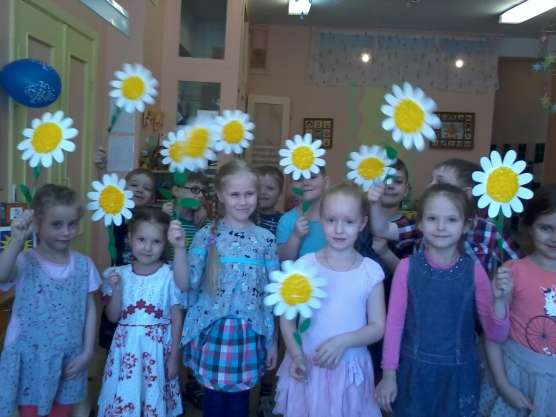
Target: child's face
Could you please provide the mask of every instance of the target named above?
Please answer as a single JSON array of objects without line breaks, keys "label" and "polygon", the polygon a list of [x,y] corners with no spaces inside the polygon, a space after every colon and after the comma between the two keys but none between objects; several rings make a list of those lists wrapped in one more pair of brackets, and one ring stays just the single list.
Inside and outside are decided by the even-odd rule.
[{"label": "child's face", "polygon": [[360,203],[352,196],[337,193],[326,198],[323,205],[321,213],[321,221],[328,246],[335,250],[340,251],[353,248],[359,234],[365,226],[367,221],[367,217],[362,215],[361,210]]},{"label": "child's face", "polygon": [[423,234],[425,241],[428,245],[437,249],[447,249],[458,245],[462,235],[467,230],[467,224],[460,209],[448,198],[441,194],[437,194],[428,198],[423,207],[422,219],[418,225]]},{"label": "child's face", "polygon": [[551,261],[556,261],[556,213],[539,216],[533,224],[530,231],[535,251],[545,259]]},{"label": "child's face", "polygon": [[165,247],[166,239],[162,225],[145,221],[143,221],[136,225],[133,231],[130,235],[130,244],[133,255],[138,262],[143,265],[152,265],[158,262],[161,258]]},{"label": "child's face", "polygon": [[40,245],[44,245],[56,252],[64,252],[68,250],[73,239],[77,236],[80,216],[78,203],[72,205],[56,205],[49,208],[38,218],[35,221],[35,229],[39,235]]},{"label": "child's face", "polygon": [[405,173],[401,170],[398,170],[394,176],[391,183],[386,184],[385,191],[380,201],[381,201],[382,206],[389,208],[392,207],[399,207],[400,203],[406,196],[409,190],[409,187]]},{"label": "child's face", "polygon": [[147,175],[143,174],[138,174],[132,176],[127,183],[127,188],[133,192],[133,200],[136,206],[140,206],[145,205],[152,202],[154,195],[154,190],[155,186],[152,181]]},{"label": "child's face", "polygon": [[182,186],[175,186],[172,188],[172,192],[175,198],[180,199],[185,198],[189,198],[194,199],[202,202],[204,198],[204,194],[206,191],[202,183],[197,181],[191,181]]},{"label": "child's face", "polygon": [[326,189],[328,184],[328,177],[321,174],[313,174],[310,179],[302,179],[294,183],[294,187],[295,186],[299,188],[303,191],[303,201],[313,202],[319,199],[322,195]]},{"label": "child's face", "polygon": [[258,205],[260,209],[267,210],[274,209],[277,203],[280,196],[282,190],[280,189],[279,184],[276,178],[270,175],[264,175],[259,177],[259,192]]},{"label": "child's face", "polygon": [[253,176],[243,173],[232,175],[226,178],[223,188],[217,192],[218,199],[225,206],[225,215],[228,219],[238,223],[244,223],[248,221],[251,215],[255,210],[257,205],[257,183]]}]

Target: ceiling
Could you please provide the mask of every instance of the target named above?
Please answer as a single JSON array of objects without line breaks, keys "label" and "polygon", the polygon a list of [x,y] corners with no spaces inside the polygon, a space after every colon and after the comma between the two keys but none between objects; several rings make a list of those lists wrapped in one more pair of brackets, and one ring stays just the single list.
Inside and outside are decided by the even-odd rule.
[{"label": "ceiling", "polygon": [[287,16],[288,0],[249,0],[249,14],[251,22],[257,24],[278,24],[316,26],[343,29],[388,29],[414,31],[426,31],[481,34],[488,33],[519,37],[540,37],[543,31],[556,29],[556,9],[518,25],[498,25],[498,17],[500,13],[524,0],[312,0],[312,7],[309,15],[302,20],[297,16]]}]

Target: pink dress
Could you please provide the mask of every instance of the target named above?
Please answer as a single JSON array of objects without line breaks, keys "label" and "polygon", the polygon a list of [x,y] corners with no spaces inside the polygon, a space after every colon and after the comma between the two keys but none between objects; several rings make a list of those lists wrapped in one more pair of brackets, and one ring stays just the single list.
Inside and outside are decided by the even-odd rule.
[{"label": "pink dress", "polygon": [[289,371],[291,359],[287,352],[277,374],[278,378],[275,413],[279,413],[287,417],[374,417],[381,416],[380,410],[374,399],[374,378],[371,357],[367,347],[357,347],[346,350],[338,366],[334,369],[320,368],[311,364],[316,348],[326,340],[337,335],[358,330],[367,324],[367,300],[376,285],[384,279],[384,274],[380,266],[369,258],[365,258],[357,268],[346,272],[338,272],[328,269],[317,261],[315,254],[307,254],[302,259],[318,268],[318,275],[326,278],[328,282],[324,290],[327,294],[320,309],[314,312],[310,329],[303,335],[303,348],[309,364],[308,382],[299,382],[291,377]]}]

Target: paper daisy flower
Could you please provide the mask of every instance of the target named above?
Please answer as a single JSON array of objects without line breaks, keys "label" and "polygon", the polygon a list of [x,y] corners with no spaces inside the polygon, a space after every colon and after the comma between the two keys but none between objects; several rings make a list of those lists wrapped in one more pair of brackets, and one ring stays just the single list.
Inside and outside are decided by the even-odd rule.
[{"label": "paper daisy flower", "polygon": [[63,111],[58,111],[53,114],[49,112],[45,113],[39,118],[32,120],[31,127],[23,130],[23,136],[27,138],[23,140],[16,147],[22,151],[22,160],[30,160],[29,165],[33,168],[40,164],[45,167],[51,167],[53,158],[57,163],[62,163],[64,159],[63,151],[72,152],[76,149],[75,143],[70,140],[78,135],[78,130],[72,127],[73,121],[70,117],[64,117]]},{"label": "paper daisy flower", "polygon": [[163,149],[160,152],[163,157],[162,163],[168,165],[170,172],[182,172],[186,169],[193,172],[206,169],[208,165],[208,160],[216,160],[216,154],[211,148],[213,144],[210,126],[198,122],[179,130],[176,132],[170,132],[166,140],[162,142]]},{"label": "paper daisy flower", "polygon": [[145,104],[154,104],[154,97],[158,95],[156,88],[159,82],[154,78],[149,70],[139,64],[132,65],[125,63],[122,70],[118,70],[114,74],[117,79],[110,82],[110,86],[114,88],[108,93],[112,97],[116,99],[116,106],[122,108],[129,113],[136,111],[143,112],[145,108]]},{"label": "paper daisy flower", "polygon": [[374,145],[370,147],[362,144],[359,151],[350,153],[350,161],[347,162],[347,167],[352,170],[347,173],[347,178],[353,181],[367,191],[371,185],[377,184],[383,181],[386,177],[394,175],[396,170],[390,167],[397,161],[388,158],[386,150],[379,146]]},{"label": "paper daisy flower", "polygon": [[125,189],[126,183],[124,179],[119,179],[116,174],[105,174],[102,179],[102,182],[96,181],[92,181],[92,187],[95,191],[87,192],[87,197],[92,201],[88,203],[87,209],[93,211],[92,220],[97,221],[104,217],[104,222],[105,226],[109,226],[113,223],[117,226],[122,225],[122,218],[129,219],[133,216],[131,210],[135,205],[132,199],[133,195],[131,191]]},{"label": "paper daisy flower", "polygon": [[505,155],[503,161],[498,151],[491,151],[489,160],[486,156],[481,158],[480,163],[483,171],[475,171],[472,175],[473,180],[479,183],[473,187],[472,192],[473,196],[480,196],[478,203],[478,208],[483,208],[489,205],[488,216],[492,218],[496,217],[502,209],[504,217],[511,217],[512,212],[521,213],[524,207],[520,199],[530,199],[534,196],[532,191],[522,186],[532,181],[533,177],[531,173],[522,173],[526,167],[526,162],[521,160],[516,161],[517,153],[510,149]]},{"label": "paper daisy flower", "polygon": [[240,154],[249,147],[250,143],[254,138],[252,131],[256,126],[249,120],[249,115],[237,110],[233,111],[225,110],[222,115],[215,118],[215,122],[214,131],[215,135],[214,140],[214,147],[216,151],[223,151],[227,154],[235,153]]},{"label": "paper daisy flower", "polygon": [[284,314],[286,319],[290,320],[294,318],[298,313],[305,318],[311,317],[312,313],[311,309],[317,309],[321,307],[321,299],[326,297],[326,293],[321,288],[326,284],[326,280],[316,276],[316,269],[299,260],[294,263],[293,261],[286,261],[282,263],[282,271],[271,271],[270,278],[272,282],[265,287],[265,291],[270,294],[263,299],[266,306],[274,306],[273,311],[275,315],[280,316]]},{"label": "paper daisy flower", "polygon": [[392,86],[392,94],[388,93],[384,97],[387,103],[381,106],[381,112],[388,117],[382,123],[382,127],[387,131],[391,131],[393,140],[398,143],[402,142],[404,147],[409,150],[414,146],[418,150],[422,151],[425,146],[424,138],[433,141],[437,138],[434,129],[438,129],[441,125],[441,120],[433,113],[436,109],[436,103],[430,98],[419,88],[414,87],[406,81],[403,85],[403,89],[397,85]]},{"label": "paper daisy flower", "polygon": [[284,167],[284,173],[287,175],[291,173],[294,181],[298,180],[302,177],[307,179],[311,178],[311,174],[318,174],[321,166],[325,166],[325,162],[321,157],[325,155],[325,150],[321,148],[322,140],[317,140],[313,142],[311,134],[305,134],[303,137],[299,135],[295,135],[293,140],[286,140],[286,144],[287,148],[279,150],[279,155],[283,157],[280,161],[280,165]]}]

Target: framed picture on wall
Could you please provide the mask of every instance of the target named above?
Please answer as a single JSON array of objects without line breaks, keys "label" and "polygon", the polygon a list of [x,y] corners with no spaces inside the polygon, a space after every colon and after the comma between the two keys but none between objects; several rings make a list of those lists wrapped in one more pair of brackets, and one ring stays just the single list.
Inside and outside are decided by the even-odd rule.
[{"label": "framed picture on wall", "polygon": [[303,118],[303,133],[306,134],[308,133],[312,135],[313,139],[320,139],[322,142],[324,148],[331,148],[333,143],[333,118]]},{"label": "framed picture on wall", "polygon": [[436,129],[437,140],[433,142],[429,142],[430,149],[464,149],[469,150],[473,149],[474,145],[475,113],[453,112],[436,112],[442,123],[441,129]]}]

